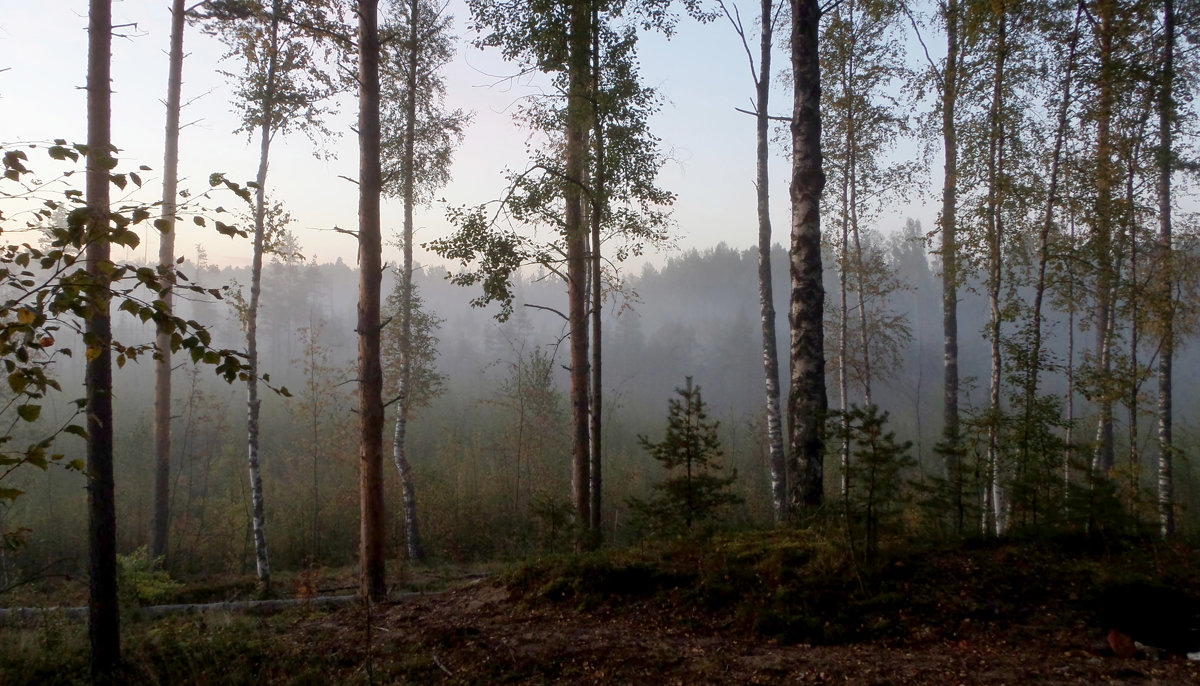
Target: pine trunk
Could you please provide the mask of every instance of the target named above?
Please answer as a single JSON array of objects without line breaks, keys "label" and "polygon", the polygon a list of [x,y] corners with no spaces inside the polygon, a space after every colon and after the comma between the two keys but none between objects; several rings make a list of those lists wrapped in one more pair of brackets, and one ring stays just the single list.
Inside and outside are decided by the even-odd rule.
[{"label": "pine trunk", "polygon": [[119,611],[117,597],[115,498],[113,466],[113,425],[110,298],[107,266],[110,260],[109,229],[110,194],[109,177],[113,148],[111,144],[111,0],[91,0],[89,13],[88,90],[88,144],[86,194],[89,216],[86,262],[89,279],[85,333],[88,350],[85,374],[87,405],[87,466],[89,565],[89,635],[92,654],[92,682],[107,684],[120,661]]},{"label": "pine trunk", "polygon": [[359,183],[359,261],[360,271],[357,331],[359,338],[359,382],[358,386],[360,445],[360,597],[366,601],[379,601],[386,597],[384,546],[384,505],[382,475],[384,410],[382,398],[381,334],[380,314],[382,270],[382,250],[380,204],[382,184],[381,161],[378,0],[359,0],[357,7],[359,18],[359,132],[360,154]]},{"label": "pine trunk", "polygon": [[824,423],[827,407],[823,334],[823,314],[824,296],[821,262],[820,199],[825,181],[821,155],[820,70],[818,43],[819,3],[815,0],[796,0],[793,5],[792,28],[792,50],[794,110],[791,126],[793,149],[790,193],[792,210],[790,257],[790,347],[791,385],[788,404],[790,451],[795,464],[796,483],[792,487],[792,505],[812,512],[824,502],[823,461]]},{"label": "pine trunk", "polygon": [[[164,176],[162,198],[162,218],[167,224],[160,237],[159,270],[165,275],[175,268],[174,244],[182,78],[184,17],[185,9],[183,0],[173,0],[170,46],[168,88],[166,105],[167,117],[165,136]],[[169,522],[169,489],[171,442],[171,360],[170,333],[163,327],[159,327],[156,337],[154,420],[155,466],[154,508],[150,552],[152,560],[165,560],[168,550]],[[169,285],[159,296],[168,314],[172,313],[172,291]],[[174,278],[165,277],[171,285]]]}]

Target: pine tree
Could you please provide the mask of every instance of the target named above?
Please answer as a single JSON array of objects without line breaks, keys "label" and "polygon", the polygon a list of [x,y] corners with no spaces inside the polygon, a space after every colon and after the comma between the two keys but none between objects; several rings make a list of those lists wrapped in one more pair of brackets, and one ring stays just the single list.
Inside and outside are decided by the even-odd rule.
[{"label": "pine tree", "polygon": [[661,533],[692,532],[697,525],[717,518],[724,507],[741,502],[741,498],[727,490],[737,477],[736,469],[727,478],[716,474],[720,467],[716,462],[723,455],[718,434],[719,422],[708,420],[707,407],[702,398],[699,386],[693,386],[692,377],[687,377],[685,387],[675,389],[679,398],[669,400],[668,424],[663,440],[653,443],[645,436],[637,437],[641,446],[672,475],[653,487],[656,495],[647,501],[632,499],[628,501],[637,514],[645,519],[648,526]]}]

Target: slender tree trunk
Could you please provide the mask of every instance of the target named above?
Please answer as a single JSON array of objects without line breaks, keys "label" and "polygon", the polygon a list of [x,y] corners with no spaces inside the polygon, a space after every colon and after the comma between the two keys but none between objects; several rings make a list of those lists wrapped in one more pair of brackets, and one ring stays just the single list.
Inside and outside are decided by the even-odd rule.
[{"label": "slender tree trunk", "polygon": [[1115,178],[1111,127],[1115,96],[1114,78],[1117,67],[1112,53],[1116,16],[1115,0],[1100,0],[1095,4],[1098,26],[1100,71],[1097,100],[1096,195],[1092,244],[1097,272],[1095,316],[1097,371],[1101,386],[1095,398],[1098,410],[1097,433],[1093,457],[1093,473],[1107,474],[1114,465],[1113,426],[1113,396],[1111,390],[1111,328],[1112,290],[1116,277],[1113,266],[1112,217],[1115,209],[1112,196]]},{"label": "slender tree trunk", "polygon": [[564,236],[567,248],[572,413],[574,430],[572,442],[573,492],[579,536],[576,547],[585,547],[588,543],[584,534],[590,523],[589,376],[587,302],[586,295],[589,272],[586,254],[589,232],[583,216],[583,186],[587,164],[586,132],[591,120],[588,94],[590,77],[591,21],[590,3],[583,0],[574,0],[571,4],[568,71],[569,85],[566,128],[566,183],[564,191],[566,202]]},{"label": "slender tree trunk", "polygon": [[941,217],[941,239],[944,351],[944,414],[943,441],[946,458],[946,472],[952,486],[956,531],[962,534],[965,522],[965,508],[963,488],[963,459],[958,404],[959,387],[957,303],[958,265],[956,225],[957,183],[957,159],[958,149],[955,110],[957,104],[960,42],[959,37],[960,11],[958,0],[946,0],[944,7],[947,41],[947,50],[941,95],[942,131],[944,150],[944,176]]},{"label": "slender tree trunk", "polygon": [[1050,233],[1053,227],[1054,209],[1058,201],[1058,183],[1071,99],[1071,86],[1074,70],[1080,22],[1083,16],[1084,5],[1080,2],[1077,11],[1069,45],[1066,65],[1062,83],[1062,98],[1058,111],[1046,206],[1039,231],[1036,285],[1031,319],[1032,333],[1024,396],[1024,417],[1021,449],[1022,463],[1028,463],[1031,456],[1030,434],[1033,410],[1037,396],[1042,360],[1042,315],[1046,285],[1046,272],[1050,257],[1049,252]]},{"label": "slender tree trunk", "polygon": [[850,461],[851,457],[849,405],[849,384],[847,364],[848,351],[848,261],[849,223],[848,213],[849,191],[849,173],[842,175],[842,214],[841,249],[839,259],[839,277],[838,368],[839,398],[841,414],[840,422],[842,433],[840,450],[842,474],[841,485],[841,494],[845,508],[846,526],[850,526],[849,498],[850,484]]},{"label": "slender tree trunk", "polygon": [[265,530],[264,501],[260,467],[259,436],[259,419],[261,402],[258,392],[259,377],[257,319],[260,305],[266,214],[266,202],[265,191],[271,141],[273,137],[274,102],[278,65],[278,38],[282,9],[282,0],[274,0],[272,7],[271,30],[268,47],[269,53],[265,93],[262,105],[262,120],[260,124],[260,159],[256,180],[257,184],[250,298],[246,319],[248,377],[247,382],[247,429],[249,474],[252,504],[252,532],[255,549],[257,575],[264,592],[270,589],[270,569]]},{"label": "slender tree trunk", "polygon": [[[591,353],[590,461],[589,506],[591,537],[594,544],[598,544],[602,531],[602,419],[602,295],[601,228],[607,203],[605,169],[605,138],[601,113],[593,106],[593,131],[594,171],[592,175],[590,226],[591,236],[590,272],[592,344]],[[600,91],[601,72],[599,38],[599,18],[597,9],[593,7],[591,15],[592,47],[591,51],[592,69],[591,90],[594,104]]]},{"label": "slender tree trunk", "polygon": [[[162,198],[162,218],[166,225],[160,232],[159,269],[165,274],[175,269],[174,252],[182,73],[185,14],[184,0],[173,0],[171,29],[168,85],[166,107],[167,116],[165,136],[164,174]],[[169,332],[163,327],[159,327],[156,338],[154,422],[155,456],[155,496],[150,554],[152,559],[165,561],[168,549],[171,436],[171,390],[172,358]],[[172,278],[168,277],[168,286],[159,296],[168,313],[172,312]]]},{"label": "slender tree trunk", "polygon": [[359,0],[357,6],[359,21],[359,132],[360,154],[359,183],[359,257],[360,273],[357,333],[359,337],[359,382],[358,387],[360,446],[360,597],[366,601],[381,601],[386,595],[384,544],[385,540],[384,502],[382,477],[384,409],[382,400],[381,333],[380,313],[382,270],[382,251],[380,201],[382,185],[380,139],[380,108],[378,0]]},{"label": "slender tree trunk", "polygon": [[793,147],[791,188],[792,222],[790,253],[791,290],[789,320],[791,325],[790,351],[791,379],[788,407],[790,452],[795,463],[796,482],[792,487],[792,505],[812,511],[822,504],[824,495],[823,462],[824,423],[827,406],[823,336],[823,314],[824,294],[821,263],[820,198],[825,182],[821,153],[820,70],[818,43],[819,3],[815,0],[794,0],[792,16],[792,48],[794,111],[791,127]]},{"label": "slender tree trunk", "polygon": [[760,11],[760,48],[759,71],[756,82],[756,176],[758,235],[758,280],[761,321],[766,403],[766,417],[771,486],[774,520],[778,524],[787,520],[788,508],[787,501],[788,483],[780,400],[779,369],[771,261],[772,233],[769,196],[769,103],[775,10],[773,0],[762,0]]},{"label": "slender tree trunk", "polygon": [[1159,180],[1159,198],[1158,275],[1161,337],[1159,353],[1157,410],[1158,418],[1159,465],[1157,498],[1162,536],[1172,536],[1175,531],[1173,496],[1173,442],[1172,371],[1174,352],[1174,300],[1173,287],[1175,278],[1172,249],[1172,199],[1171,194],[1172,152],[1172,128],[1175,116],[1173,94],[1175,35],[1174,0],[1164,0],[1164,48],[1161,90],[1159,100],[1160,147],[1158,152]]},{"label": "slender tree trunk", "polygon": [[1001,332],[1002,319],[1000,298],[1002,274],[1003,224],[1001,216],[1003,161],[1005,138],[1003,115],[1004,70],[1006,53],[1007,10],[1002,2],[995,10],[998,14],[989,138],[987,219],[989,276],[987,286],[990,313],[989,332],[991,351],[990,390],[990,417],[988,429],[987,484],[991,509],[985,512],[985,533],[999,534],[1004,532],[1004,495],[1000,462],[1000,435],[1002,376]]},{"label": "slender tree trunk", "polygon": [[420,0],[410,0],[409,17],[408,71],[406,89],[404,158],[402,162],[404,220],[402,283],[400,310],[401,326],[399,387],[393,448],[393,455],[401,483],[407,553],[410,560],[421,561],[425,556],[421,543],[412,470],[407,457],[406,430],[409,415],[412,372],[411,332],[412,328],[413,255],[415,161],[415,146],[417,107],[416,93],[420,35],[418,22],[420,9]]},{"label": "slender tree trunk", "polygon": [[117,597],[115,496],[113,466],[113,426],[110,299],[108,273],[105,268],[110,262],[109,227],[110,196],[109,179],[113,149],[111,142],[111,0],[91,0],[89,9],[88,92],[88,143],[86,196],[89,212],[86,258],[89,279],[85,336],[88,350],[85,374],[87,402],[87,464],[89,567],[89,635],[92,654],[91,670],[94,683],[108,683],[120,660],[119,611]]}]

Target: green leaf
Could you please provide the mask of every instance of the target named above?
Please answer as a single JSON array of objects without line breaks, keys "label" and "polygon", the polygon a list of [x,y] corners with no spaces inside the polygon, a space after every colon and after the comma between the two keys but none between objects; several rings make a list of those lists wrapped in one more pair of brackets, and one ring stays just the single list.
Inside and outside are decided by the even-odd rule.
[{"label": "green leaf", "polygon": [[88,437],[85,427],[73,424],[65,426],[62,432],[75,435],[85,439]]},{"label": "green leaf", "polygon": [[41,409],[41,405],[25,404],[17,407],[18,414],[21,419],[27,422],[33,422],[37,420],[40,415]]}]

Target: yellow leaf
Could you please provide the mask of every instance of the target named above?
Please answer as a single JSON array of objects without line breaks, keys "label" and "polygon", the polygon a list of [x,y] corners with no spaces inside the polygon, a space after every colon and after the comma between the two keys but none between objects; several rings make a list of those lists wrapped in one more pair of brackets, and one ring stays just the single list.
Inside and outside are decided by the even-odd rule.
[{"label": "yellow leaf", "polygon": [[21,308],[18,312],[18,322],[23,325],[27,325],[33,323],[36,317],[34,312],[28,308]]},{"label": "yellow leaf", "polygon": [[96,359],[100,356],[102,351],[99,347],[88,347],[86,353],[86,357],[88,361],[92,361]]}]

